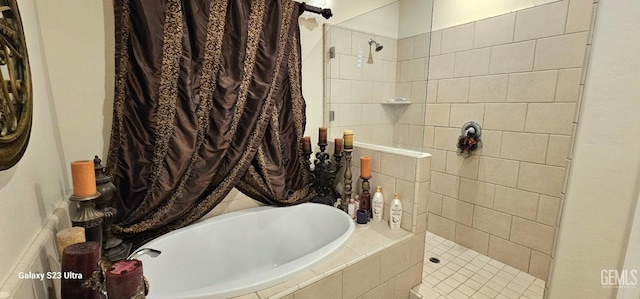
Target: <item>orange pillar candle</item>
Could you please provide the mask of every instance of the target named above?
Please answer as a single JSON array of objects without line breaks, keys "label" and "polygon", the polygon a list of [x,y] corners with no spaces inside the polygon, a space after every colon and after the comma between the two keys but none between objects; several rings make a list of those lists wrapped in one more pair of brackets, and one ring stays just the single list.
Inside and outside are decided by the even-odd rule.
[{"label": "orange pillar candle", "polygon": [[58,253],[60,258],[62,258],[64,249],[69,246],[74,244],[86,242],[85,231],[84,227],[71,227],[60,231],[56,235]]},{"label": "orange pillar candle", "polygon": [[319,144],[326,145],[327,143],[327,128],[325,127],[320,127],[319,130]]},{"label": "orange pillar candle", "polygon": [[334,143],[334,155],[340,156],[342,151],[343,143],[343,139],[341,138],[335,138]]},{"label": "orange pillar candle", "polygon": [[302,148],[304,153],[310,153],[311,151],[311,143],[310,136],[304,136],[302,142]]},{"label": "orange pillar candle", "polygon": [[346,130],[343,132],[344,144],[344,149],[353,149],[353,131],[351,130]]},{"label": "orange pillar candle", "polygon": [[93,160],[84,160],[82,161],[77,161],[71,162],[71,166],[73,186],[73,195],[77,197],[86,197],[94,195],[97,193],[96,186],[94,164]]},{"label": "orange pillar candle", "polygon": [[361,170],[361,177],[363,178],[367,178],[371,176],[370,167],[371,157],[367,156],[364,156],[360,158]]}]

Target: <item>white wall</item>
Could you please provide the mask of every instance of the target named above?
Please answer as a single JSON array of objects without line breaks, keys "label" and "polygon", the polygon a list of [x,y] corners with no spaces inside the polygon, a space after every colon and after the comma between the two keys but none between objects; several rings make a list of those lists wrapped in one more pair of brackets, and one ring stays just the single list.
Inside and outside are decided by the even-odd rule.
[{"label": "white wall", "polygon": [[410,37],[431,32],[431,28],[433,0],[400,0],[400,5],[398,31],[398,39]]},{"label": "white wall", "polygon": [[613,298],[617,289],[602,288],[600,278],[601,269],[622,269],[634,209],[638,198],[638,176],[640,172],[640,117],[640,61],[638,57],[640,46],[640,1],[599,1],[590,58],[577,134],[574,146],[574,157],[571,168],[557,245],[556,259],[551,276],[549,298]]},{"label": "white wall", "polygon": [[49,83],[34,0],[21,0],[18,5],[21,12],[31,67],[34,101],[33,127],[28,147],[21,161],[11,169],[0,172],[0,241],[0,286],[4,283],[10,273],[52,213],[54,208],[63,198],[66,183],[63,169],[61,147],[53,100],[49,87]]},{"label": "white wall", "polygon": [[[636,206],[634,219],[626,252],[626,256],[623,269],[640,271],[640,197]],[[635,288],[626,288],[618,290],[617,299],[635,299],[640,298],[640,285]],[[640,273],[637,273],[635,278],[640,279]]]},{"label": "white wall", "polygon": [[488,4],[488,1],[467,0],[434,0],[434,6],[433,25],[432,30],[437,30],[453,26],[467,23],[515,11],[547,3],[553,2],[558,0],[491,0]]}]

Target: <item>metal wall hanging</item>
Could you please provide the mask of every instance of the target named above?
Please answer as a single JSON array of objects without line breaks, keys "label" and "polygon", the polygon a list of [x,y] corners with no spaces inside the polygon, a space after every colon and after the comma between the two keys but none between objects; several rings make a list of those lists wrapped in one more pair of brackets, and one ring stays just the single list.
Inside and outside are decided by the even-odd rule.
[{"label": "metal wall hanging", "polygon": [[4,83],[0,85],[0,170],[5,170],[15,165],[24,154],[30,137],[33,109],[32,89],[31,76],[26,44],[20,14],[15,0],[0,0],[0,82]]}]

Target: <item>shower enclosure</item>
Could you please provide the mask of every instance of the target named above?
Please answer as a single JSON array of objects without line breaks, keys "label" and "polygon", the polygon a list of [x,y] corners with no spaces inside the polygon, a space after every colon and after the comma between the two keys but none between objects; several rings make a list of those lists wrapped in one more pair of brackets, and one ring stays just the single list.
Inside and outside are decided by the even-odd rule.
[{"label": "shower enclosure", "polygon": [[431,23],[432,13],[432,1],[401,0],[335,25],[324,25],[324,76],[325,80],[324,107],[324,123],[329,129],[330,137],[341,137],[343,130],[349,129],[354,131],[356,142],[415,151],[422,151],[425,132],[424,120],[427,91]]}]

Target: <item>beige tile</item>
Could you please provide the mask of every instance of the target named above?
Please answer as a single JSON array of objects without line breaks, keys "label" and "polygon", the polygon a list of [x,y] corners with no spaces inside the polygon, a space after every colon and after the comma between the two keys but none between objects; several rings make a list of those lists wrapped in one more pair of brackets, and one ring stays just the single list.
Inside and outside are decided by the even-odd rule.
[{"label": "beige tile", "polygon": [[416,177],[416,159],[409,157],[386,153],[381,153],[381,172],[394,177],[409,181],[415,181]]},{"label": "beige tile", "polygon": [[427,104],[426,109],[425,124],[431,126],[448,126],[449,122],[451,104]]},{"label": "beige tile", "polygon": [[351,54],[351,32],[348,30],[334,26],[330,30],[330,39],[331,45],[335,47],[336,53],[345,54]]},{"label": "beige tile", "polygon": [[331,99],[330,99],[332,103],[349,103],[351,100],[352,80],[330,79],[330,93]]},{"label": "beige tile", "polygon": [[431,174],[431,157],[425,157],[421,158],[417,158],[417,181],[420,182],[425,182],[429,180],[430,180]]},{"label": "beige tile", "polygon": [[476,179],[478,172],[479,156],[475,155],[466,158],[461,156],[454,152],[447,152],[447,156],[446,171],[449,174],[455,175],[467,178]]},{"label": "beige tile", "polygon": [[421,80],[425,80],[425,72],[426,62],[425,58],[420,58],[399,62],[400,72],[400,82],[416,81]]},{"label": "beige tile", "polygon": [[500,212],[482,207],[476,206],[474,209],[473,228],[475,228],[506,239],[509,238],[511,228],[512,216],[505,213]]},{"label": "beige tile", "polygon": [[578,100],[580,83],[582,72],[582,68],[574,68],[572,69],[563,69],[559,70],[556,94],[555,99],[556,102],[575,102]]},{"label": "beige tile", "polygon": [[[256,293],[253,293],[244,295],[240,296],[234,297],[231,299],[260,299],[260,298]],[[292,295],[291,298],[293,298]]]},{"label": "beige tile", "polygon": [[441,194],[446,195],[450,197],[457,198],[460,178],[457,176],[434,171],[432,172],[431,187],[431,191]]},{"label": "beige tile", "polygon": [[552,135],[549,138],[549,144],[547,152],[546,164],[551,165],[557,166],[561,166],[561,167],[566,165],[566,160],[568,156],[571,144],[570,145],[571,138],[570,136]]},{"label": "beige tile", "polygon": [[495,210],[532,220],[536,220],[539,194],[520,190],[501,186],[496,186],[494,205]]},{"label": "beige tile", "polygon": [[[395,292],[395,288],[396,280],[397,279],[393,278],[381,284],[372,290],[361,296],[357,299],[384,299],[393,298]],[[324,299],[323,297],[318,299]]]},{"label": "beige tile", "polygon": [[529,104],[526,119],[525,131],[529,132],[557,134],[566,135],[570,135],[572,131],[573,125],[574,114],[576,107],[576,103],[534,103]]},{"label": "beige tile", "polygon": [[417,263],[409,268],[409,269],[400,274],[396,277],[395,290],[395,294],[394,298],[398,299],[402,299],[407,298],[412,287],[420,284],[422,277],[422,271],[423,267],[422,263]]},{"label": "beige tile", "polygon": [[431,213],[429,213],[427,220],[427,230],[432,233],[440,236],[449,240],[453,240],[455,236],[455,222],[451,220],[445,218]]},{"label": "beige tile", "polygon": [[589,30],[591,20],[593,5],[594,0],[571,0],[569,4],[569,8],[566,27],[565,32],[570,33]]},{"label": "beige tile", "polygon": [[495,157],[500,157],[500,152],[502,140],[502,131],[497,131],[483,130],[481,138],[482,142],[482,147],[478,153],[480,155]]},{"label": "beige tile", "polygon": [[[370,257],[369,257],[364,260],[359,262],[344,270],[342,286],[343,292],[343,298],[355,298],[373,289],[379,284],[380,280],[381,258],[381,254],[376,254]],[[330,297],[322,297],[326,299]]]},{"label": "beige tile", "polygon": [[519,162],[511,160],[493,158],[489,157],[480,157],[479,166],[478,179],[481,181],[513,187],[516,187],[517,183],[519,167]]},{"label": "beige tile", "polygon": [[462,51],[474,48],[473,47],[474,33],[475,27],[475,23],[466,24],[453,27],[447,28],[442,31],[442,36],[441,53],[449,53]]},{"label": "beige tile", "polygon": [[489,234],[473,228],[461,224],[457,224],[456,229],[455,242],[460,245],[464,246],[485,255],[488,253],[489,238]]},{"label": "beige tile", "polygon": [[529,191],[536,192],[552,196],[559,196],[563,186],[565,171],[564,167],[551,166],[521,162],[518,178],[518,188]]},{"label": "beige tile", "polygon": [[380,273],[380,281],[386,281],[399,274],[405,271],[410,267],[411,263],[411,249],[412,245],[411,238],[387,249],[380,253],[381,257],[381,269],[385,269]]},{"label": "beige tile", "polygon": [[454,102],[467,102],[468,98],[469,84],[469,78],[462,78],[458,79],[444,79],[439,81],[438,86],[438,90],[437,101],[441,103]]},{"label": "beige tile", "polygon": [[431,34],[430,55],[439,55],[443,52],[441,51],[442,39],[442,34],[443,30],[438,30],[431,32]]},{"label": "beige tile", "polygon": [[427,84],[427,103],[433,103],[437,102],[437,100],[438,80],[429,80]]},{"label": "beige tile", "polygon": [[449,78],[452,78],[454,73],[454,64],[455,56],[454,53],[442,55],[432,56],[429,58],[428,75],[429,80]]},{"label": "beige tile", "polygon": [[473,77],[470,79],[469,94],[469,102],[502,102],[506,101],[509,75],[493,75],[491,76],[485,76]]},{"label": "beige tile", "polygon": [[328,258],[327,260],[312,268],[313,272],[319,275],[336,268],[342,266],[346,267],[346,263],[358,257],[359,255],[355,253],[355,252],[348,248],[344,247],[335,254]]},{"label": "beige tile", "polygon": [[480,49],[472,50],[460,52],[455,53],[455,62],[454,75],[455,77],[474,76],[484,75],[488,74],[489,68],[490,56],[491,48],[484,48]]},{"label": "beige tile", "polygon": [[423,233],[426,231],[427,227],[427,218],[428,214],[427,212],[419,214],[416,218],[416,222],[414,230],[411,231],[415,234]]},{"label": "beige tile", "polygon": [[435,127],[431,126],[424,126],[423,137],[423,145],[421,145],[425,148],[433,148],[434,144],[435,131]]},{"label": "beige tile", "polygon": [[340,66],[339,64],[340,72],[340,78],[343,79],[360,80],[362,77],[362,62],[358,62],[358,57],[349,55],[340,55]]},{"label": "beige tile", "polygon": [[411,85],[411,91],[410,100],[415,103],[422,103],[426,102],[427,90],[427,81],[421,81],[417,82],[413,82]]},{"label": "beige tile", "polygon": [[531,253],[530,249],[506,240],[494,236],[490,236],[488,256],[520,270],[527,272]]},{"label": "beige tile", "polygon": [[533,39],[563,34],[566,20],[568,1],[563,1],[557,2],[550,4],[537,6],[517,12],[514,39],[516,41],[528,40]]},{"label": "beige tile", "polygon": [[[375,63],[375,59],[381,59],[389,61],[396,61],[397,55],[397,40],[393,38],[384,37],[379,35],[375,35],[373,36],[369,36],[369,38],[372,38],[384,46],[382,50],[378,52],[374,52],[374,65]],[[366,53],[368,56],[368,48]]]},{"label": "beige tile", "polygon": [[[395,192],[398,193],[403,207],[403,211],[413,215],[413,210],[412,212],[414,201],[415,187],[414,182],[410,182],[399,179],[396,179],[396,185]],[[393,197],[385,198],[385,203],[389,205],[393,199]]]},{"label": "beige tile", "polygon": [[396,80],[396,75],[399,69],[398,68],[398,63],[394,61],[382,61],[383,67],[382,81],[389,83],[394,83],[398,80]]},{"label": "beige tile", "polygon": [[413,37],[408,38],[400,39],[399,38],[397,45],[398,45],[397,52],[397,61],[401,61],[413,59],[413,57],[414,45],[415,41]]},{"label": "beige tile", "polygon": [[485,107],[484,104],[451,104],[451,110],[449,120],[449,127],[457,127],[461,128],[465,123],[472,121],[482,124],[484,116],[484,111]]},{"label": "beige tile", "polygon": [[388,124],[391,124],[391,120],[385,111],[383,106],[378,103],[373,104],[362,104],[361,109],[362,116],[361,117],[362,121],[362,125]]},{"label": "beige tile", "polygon": [[547,225],[554,226],[556,225],[560,207],[560,199],[555,197],[545,196],[547,195],[541,195],[540,198],[536,221]]},{"label": "beige tile", "polygon": [[531,71],[533,68],[534,57],[536,45],[535,41],[523,42],[491,47],[492,48],[489,73],[494,74],[518,72]]},{"label": "beige tile", "polygon": [[304,299],[327,298],[343,298],[343,275],[342,271],[332,275],[300,290],[294,293],[294,299]]},{"label": "beige tile", "polygon": [[431,37],[429,33],[424,34],[418,35],[414,37],[413,56],[413,58],[419,58],[428,57],[429,55],[429,50]]},{"label": "beige tile", "polygon": [[507,102],[553,102],[555,98],[555,92],[558,75],[557,70],[550,71],[532,72],[512,74],[509,77],[509,84],[507,98]]},{"label": "beige tile", "polygon": [[423,125],[424,121],[422,120],[425,115],[425,104],[414,103],[407,108],[400,116],[397,123],[403,124],[418,125]]},{"label": "beige tile", "polygon": [[511,13],[509,14],[503,15],[482,20],[476,22],[474,43],[474,47],[478,48],[491,46],[509,43],[513,41],[514,30],[515,26],[516,13]]},{"label": "beige tile", "polygon": [[[373,85],[372,92],[375,97],[372,98],[372,102],[377,104],[378,100],[383,99],[393,98],[394,97],[396,92],[395,89],[395,77],[394,79],[394,83],[377,83]],[[393,72],[395,73],[395,69]]]},{"label": "beige tile", "polygon": [[456,146],[461,132],[460,128],[451,128],[435,127],[434,143],[434,147],[437,149],[454,151],[458,151]]},{"label": "beige tile", "polygon": [[459,223],[462,223],[469,226],[472,225],[473,217],[473,205],[456,199],[444,196],[443,203],[442,216],[446,217]]},{"label": "beige tile", "polygon": [[533,162],[540,163],[544,163],[545,161],[549,136],[545,134],[519,133],[507,132],[503,132],[502,139],[501,157],[514,160]]},{"label": "beige tile", "polygon": [[[363,56],[368,54],[369,48],[368,40],[372,37],[371,35],[363,33],[363,32],[352,31],[351,34],[352,43],[351,44],[351,55],[363,55]],[[365,57],[366,60],[366,56]]]},{"label": "beige tile", "polygon": [[432,155],[431,158],[431,168],[433,174],[433,171],[445,172],[446,168],[446,151],[442,150],[434,149],[426,149],[426,151]]},{"label": "beige tile", "polygon": [[[385,62],[387,61],[380,60],[379,54],[373,54],[374,64],[363,63],[362,68],[362,80],[369,81],[369,82],[374,81],[379,82],[388,81],[384,79],[389,79],[389,74],[385,70],[385,66],[389,67],[389,66],[393,67],[393,65],[387,65]],[[391,71],[388,68],[387,71]]]},{"label": "beige tile", "polygon": [[298,284],[317,277],[315,273],[309,270],[305,270],[305,271],[297,275],[292,279],[281,283],[271,287],[258,291],[257,294],[262,298],[269,297],[286,291],[290,289],[298,289]]},{"label": "beige tile", "polygon": [[577,33],[542,39],[538,40],[535,53],[535,58],[534,69],[537,70],[582,67],[584,60],[584,55],[586,47],[587,37],[588,32],[584,32],[580,33]]},{"label": "beige tile", "polygon": [[[424,231],[423,233],[419,233],[413,237],[411,239],[411,264],[416,264],[414,263],[420,262],[424,260],[425,243],[425,239],[426,237]],[[426,220],[425,223],[426,225]]]},{"label": "beige tile", "polygon": [[555,234],[555,230],[553,227],[516,217],[514,217],[510,236],[510,240],[521,245],[534,249],[547,254],[551,254],[552,247]]},{"label": "beige tile", "polygon": [[411,83],[409,82],[404,82],[400,83],[397,83],[396,85],[394,98],[396,96],[405,97],[409,98],[411,94]]},{"label": "beige tile", "polygon": [[358,233],[352,235],[351,239],[348,241],[346,246],[357,254],[361,255],[370,253],[372,251],[383,247],[392,240],[373,230],[365,230],[367,229],[359,231]]},{"label": "beige tile", "polygon": [[428,193],[427,209],[429,213],[433,213],[438,215],[442,215],[443,195],[431,192]]},{"label": "beige tile", "polygon": [[371,102],[372,96],[372,81],[361,81],[355,80],[351,82],[350,93],[351,91],[350,102],[353,103],[366,103]]},{"label": "beige tile", "polygon": [[521,103],[487,103],[485,106],[485,113],[483,129],[514,131],[523,131],[525,127],[525,123],[527,111],[527,104]]},{"label": "beige tile", "polygon": [[467,179],[461,178],[460,182],[459,199],[473,204],[482,206],[492,208],[495,194],[495,185],[474,180]]},{"label": "beige tile", "polygon": [[534,250],[531,252],[531,256],[529,268],[529,273],[539,279],[544,280],[548,280],[550,266],[551,262],[551,258],[549,255],[543,254]]}]

